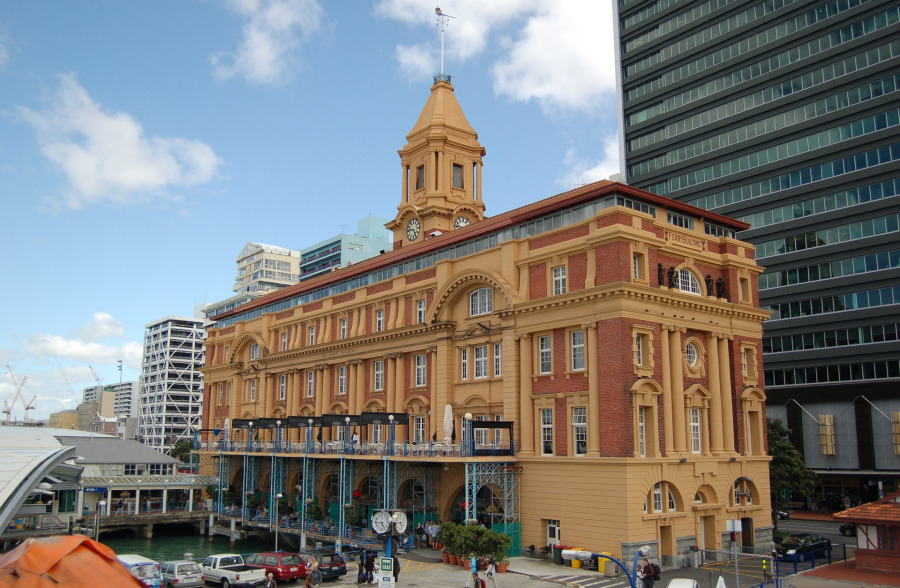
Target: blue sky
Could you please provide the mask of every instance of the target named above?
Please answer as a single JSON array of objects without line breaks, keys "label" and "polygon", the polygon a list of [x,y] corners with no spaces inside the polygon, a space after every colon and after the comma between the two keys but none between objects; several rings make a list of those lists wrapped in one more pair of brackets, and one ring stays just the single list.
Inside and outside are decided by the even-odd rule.
[{"label": "blue sky", "polygon": [[[311,0],[5,0],[0,7],[0,241],[9,258],[0,295],[0,400],[11,401],[15,391],[7,364],[21,384],[25,401],[37,397],[31,419],[76,406],[83,387],[95,384],[90,365],[105,384],[119,382],[118,360],[124,361],[123,380],[138,379],[144,325],[167,315],[191,316],[196,305],[230,297],[237,255],[248,240],[299,249],[332,236],[368,214],[393,218],[399,200],[401,179],[398,153],[428,96],[433,74],[440,71],[440,34],[432,0],[319,1]],[[489,216],[618,172],[612,11],[608,0],[456,0],[439,3],[450,19],[445,34],[445,72],[451,74],[459,102],[486,149],[483,192]],[[12,417],[24,417],[19,403]]]}]

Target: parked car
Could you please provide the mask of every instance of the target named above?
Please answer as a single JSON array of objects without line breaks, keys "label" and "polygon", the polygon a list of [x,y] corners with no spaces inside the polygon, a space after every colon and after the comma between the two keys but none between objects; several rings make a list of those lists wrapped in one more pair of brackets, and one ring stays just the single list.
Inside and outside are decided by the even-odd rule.
[{"label": "parked car", "polygon": [[840,525],[839,530],[840,534],[845,536],[852,537],[856,537],[856,525],[852,523],[848,523]]},{"label": "parked car", "polygon": [[301,554],[305,559],[308,567],[310,556],[316,556],[319,563],[319,569],[322,574],[324,580],[336,579],[347,574],[346,562],[341,555],[333,551],[314,549],[301,550]]},{"label": "parked car", "polygon": [[276,581],[291,581],[299,579],[304,579],[306,576],[306,566],[302,557],[298,553],[280,552],[261,552],[249,556],[245,558],[245,563],[251,567],[259,567],[264,568],[267,574],[272,573]]},{"label": "parked car", "polygon": [[189,560],[179,560],[175,561],[165,561],[160,564],[160,571],[164,588],[180,588],[184,587],[191,588],[204,586],[205,580],[201,569],[199,565],[193,561]]},{"label": "parked car", "polygon": [[673,578],[667,583],[666,588],[700,588],[698,581],[693,579],[683,578]]},{"label": "parked car", "polygon": [[831,550],[831,544],[830,540],[821,536],[810,534],[803,533],[791,535],[783,539],[781,543],[775,546],[775,552],[780,557],[791,557],[796,555],[801,561],[813,555],[821,557]]},{"label": "parked car", "polygon": [[773,509],[773,519],[776,518],[782,520],[791,518],[790,517],[790,513],[787,511],[781,510],[777,510]]},{"label": "parked car", "polygon": [[137,554],[119,554],[117,558],[131,573],[134,577],[140,580],[150,588],[161,588],[161,577],[158,562]]},{"label": "parked car", "polygon": [[264,585],[266,579],[266,572],[259,568],[247,566],[241,555],[230,553],[212,555],[206,558],[201,566],[206,581],[221,584],[222,588]]}]

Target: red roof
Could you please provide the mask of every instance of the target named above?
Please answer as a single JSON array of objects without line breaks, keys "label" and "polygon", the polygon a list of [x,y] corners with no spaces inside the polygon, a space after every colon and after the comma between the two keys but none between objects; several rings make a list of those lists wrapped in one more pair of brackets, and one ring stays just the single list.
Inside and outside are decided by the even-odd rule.
[{"label": "red roof", "polygon": [[619,183],[603,180],[574,189],[485,219],[470,226],[391,251],[341,269],[336,272],[331,272],[273,292],[212,318],[215,321],[241,314],[365,273],[377,268],[394,264],[439,249],[501,230],[550,213],[563,207],[571,206],[600,197],[615,194],[620,194],[717,223],[736,231],[747,230],[750,225],[732,218],[695,207],[672,199]]},{"label": "red roof", "polygon": [[873,502],[864,504],[838,513],[834,513],[833,518],[856,523],[887,524],[891,524],[900,525],[900,490]]}]

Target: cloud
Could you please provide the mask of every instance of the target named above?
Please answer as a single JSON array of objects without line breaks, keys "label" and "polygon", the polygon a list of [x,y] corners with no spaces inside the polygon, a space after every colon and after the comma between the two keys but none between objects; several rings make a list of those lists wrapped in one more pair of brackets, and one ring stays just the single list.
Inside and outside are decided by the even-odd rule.
[{"label": "cloud", "polygon": [[437,67],[438,60],[430,46],[424,45],[414,45],[410,46],[402,45],[398,45],[396,49],[396,58],[400,65],[401,72],[404,77],[410,80],[415,80],[430,76],[437,72]]},{"label": "cloud", "polygon": [[[545,112],[572,111],[597,114],[607,107],[600,98],[615,91],[614,42],[612,36],[612,11],[608,2],[592,0],[567,0],[563,2],[543,2],[539,0],[457,0],[452,7],[455,18],[450,20],[445,34],[446,58],[451,61],[463,62],[492,48],[500,53],[491,70],[496,94],[518,101],[536,101]],[[432,11],[423,10],[421,0],[382,0],[376,7],[376,14],[417,26],[437,23]],[[398,47],[397,57],[404,72],[409,74],[409,54]]]},{"label": "cloud", "polygon": [[617,135],[611,135],[602,139],[601,144],[602,152],[599,160],[585,160],[580,158],[574,149],[568,150],[564,163],[569,169],[565,176],[559,180],[559,184],[568,189],[572,187],[610,178],[613,174],[619,174],[619,147]]},{"label": "cloud", "polygon": [[243,39],[235,53],[217,53],[211,56],[215,77],[225,80],[239,76],[253,83],[264,84],[280,83],[291,77],[291,68],[296,62],[296,54],[303,37],[308,37],[320,30],[322,17],[324,12],[316,0],[230,0],[227,4],[229,10],[246,20],[242,27]]},{"label": "cloud", "polygon": [[84,341],[99,341],[113,337],[121,337],[124,333],[124,329],[120,322],[112,316],[106,313],[100,312],[96,312],[93,316],[92,320],[76,329],[72,333],[73,337],[77,338]]},{"label": "cloud", "polygon": [[55,335],[39,334],[28,338],[22,342],[22,347],[32,356],[41,358],[55,357],[85,362],[89,364],[112,364],[121,359],[131,367],[140,368],[141,360],[141,344],[137,342],[126,342],[119,346],[105,345],[98,342],[75,339],[69,339]]},{"label": "cloud", "polygon": [[104,111],[78,83],[74,75],[61,76],[60,87],[47,109],[39,112],[23,107],[18,110],[23,119],[35,129],[42,153],[66,175],[70,187],[61,201],[54,196],[45,201],[45,209],[76,209],[105,202],[119,205],[170,197],[164,190],[175,186],[184,187],[207,183],[215,177],[222,162],[209,146],[201,142],[177,137],[146,137],[140,123],[127,113]]}]

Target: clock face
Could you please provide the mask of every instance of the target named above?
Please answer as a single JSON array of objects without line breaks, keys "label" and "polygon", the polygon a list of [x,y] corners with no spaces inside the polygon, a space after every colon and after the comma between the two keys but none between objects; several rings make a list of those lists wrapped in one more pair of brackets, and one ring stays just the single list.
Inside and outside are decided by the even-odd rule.
[{"label": "clock face", "polygon": [[408,523],[406,514],[402,511],[398,511],[393,514],[393,519],[396,530],[400,534],[404,533],[407,527]]},{"label": "clock face", "polygon": [[391,514],[386,511],[376,511],[372,516],[372,527],[375,532],[381,534],[388,532],[391,522]]},{"label": "clock face", "polygon": [[470,224],[470,220],[464,216],[459,216],[455,219],[454,226],[456,229],[467,226]]},{"label": "clock face", "polygon": [[409,240],[411,241],[415,241],[420,231],[420,223],[417,218],[413,218],[408,224],[406,233]]}]

